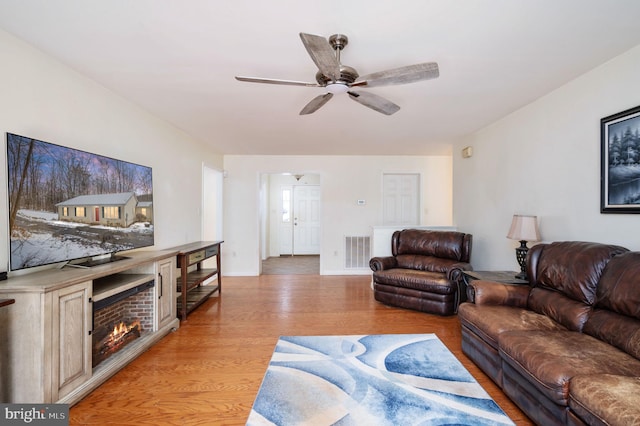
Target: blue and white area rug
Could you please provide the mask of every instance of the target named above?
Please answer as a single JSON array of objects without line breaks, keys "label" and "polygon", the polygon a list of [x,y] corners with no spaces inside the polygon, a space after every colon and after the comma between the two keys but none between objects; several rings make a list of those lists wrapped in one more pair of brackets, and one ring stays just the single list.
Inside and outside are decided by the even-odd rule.
[{"label": "blue and white area rug", "polygon": [[407,334],[401,335],[333,336],[280,336],[248,420],[247,425],[485,425],[514,425],[511,421],[455,357],[434,334]]}]

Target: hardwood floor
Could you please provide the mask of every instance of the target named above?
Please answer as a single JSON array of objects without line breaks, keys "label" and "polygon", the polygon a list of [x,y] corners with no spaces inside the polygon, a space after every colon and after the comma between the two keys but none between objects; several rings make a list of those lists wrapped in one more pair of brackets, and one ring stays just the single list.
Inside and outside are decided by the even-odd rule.
[{"label": "hardwood floor", "polygon": [[457,317],[441,317],[388,307],[373,300],[369,276],[269,275],[257,277],[223,277],[223,296],[212,298],[192,313],[176,332],[170,334],[70,409],[70,425],[241,425],[245,423],[277,340],[280,335],[314,335],[412,333],[435,333],[463,364],[517,425],[533,424],[461,351],[460,325]]}]

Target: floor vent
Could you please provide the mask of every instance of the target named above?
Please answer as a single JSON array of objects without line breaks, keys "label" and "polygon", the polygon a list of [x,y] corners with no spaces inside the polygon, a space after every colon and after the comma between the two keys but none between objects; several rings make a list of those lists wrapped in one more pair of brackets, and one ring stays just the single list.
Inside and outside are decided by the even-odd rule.
[{"label": "floor vent", "polygon": [[345,236],[345,269],[365,269],[369,267],[370,253],[370,236]]}]

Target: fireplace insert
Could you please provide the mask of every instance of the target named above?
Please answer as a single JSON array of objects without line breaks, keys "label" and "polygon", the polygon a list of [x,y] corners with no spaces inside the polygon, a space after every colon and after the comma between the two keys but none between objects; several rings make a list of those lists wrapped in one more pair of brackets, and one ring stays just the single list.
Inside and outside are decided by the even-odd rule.
[{"label": "fireplace insert", "polygon": [[124,348],[133,341],[143,336],[153,329],[154,314],[153,309],[153,288],[155,284],[154,279],[144,283],[93,302],[92,363],[94,368],[104,361]]}]

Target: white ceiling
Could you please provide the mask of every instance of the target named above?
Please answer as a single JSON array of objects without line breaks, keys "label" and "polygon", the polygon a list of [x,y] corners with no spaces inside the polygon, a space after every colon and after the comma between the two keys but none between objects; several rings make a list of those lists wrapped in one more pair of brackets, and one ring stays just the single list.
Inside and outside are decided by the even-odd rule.
[{"label": "white ceiling", "polygon": [[[640,1],[636,0],[303,0],[187,0],[0,0],[0,27],[150,111],[225,154],[376,155],[449,154],[451,140],[476,131],[640,43]],[[363,89],[385,97],[403,107],[398,113],[387,117],[350,100],[346,95],[337,96],[311,116],[297,115],[304,105],[324,90],[317,88],[258,84],[235,81],[234,75],[275,78],[314,82],[316,69],[299,38],[300,31],[325,36],[340,32],[349,36],[349,44],[342,53],[342,63],[356,68],[361,75],[416,63],[434,61],[440,64],[440,78],[406,85]]]}]

